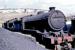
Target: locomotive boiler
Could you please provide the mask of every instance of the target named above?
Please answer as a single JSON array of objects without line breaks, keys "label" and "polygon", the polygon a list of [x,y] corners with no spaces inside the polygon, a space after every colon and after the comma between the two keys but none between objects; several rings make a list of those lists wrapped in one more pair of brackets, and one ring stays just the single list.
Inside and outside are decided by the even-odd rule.
[{"label": "locomotive boiler", "polygon": [[27,30],[25,29],[29,30],[27,29],[32,30],[38,30],[42,32],[44,32],[45,29],[47,32],[52,31],[58,31],[62,29],[63,29],[63,28],[65,24],[65,18],[64,14],[60,11],[59,10],[55,10],[55,7],[51,7],[49,12],[44,13],[40,13],[36,15],[32,16],[29,16],[21,18],[22,22],[22,26],[23,30]]}]

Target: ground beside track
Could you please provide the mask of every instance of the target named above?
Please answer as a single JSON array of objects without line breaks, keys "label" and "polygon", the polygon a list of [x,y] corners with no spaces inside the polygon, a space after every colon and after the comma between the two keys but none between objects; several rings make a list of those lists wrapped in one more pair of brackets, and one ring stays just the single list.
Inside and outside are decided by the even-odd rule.
[{"label": "ground beside track", "polygon": [[36,41],[35,38],[27,36],[29,35],[24,35],[17,32],[12,32],[2,28],[0,28],[0,50],[47,50],[47,49],[41,46],[40,45],[39,43],[38,45]]}]

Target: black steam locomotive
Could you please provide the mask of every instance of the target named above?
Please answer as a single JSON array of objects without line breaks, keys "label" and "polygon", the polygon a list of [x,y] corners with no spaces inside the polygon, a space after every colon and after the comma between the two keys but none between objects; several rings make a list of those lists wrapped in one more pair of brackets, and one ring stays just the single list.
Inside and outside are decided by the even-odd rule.
[{"label": "black steam locomotive", "polygon": [[[13,31],[16,31],[21,32],[25,34],[31,34],[36,37],[38,41],[39,41],[45,45],[47,45],[48,48],[54,48],[54,45],[58,43],[56,41],[55,44],[51,44],[50,40],[51,41],[50,39],[52,38],[49,38],[50,36],[57,37],[54,33],[53,35],[53,32],[61,32],[59,31],[63,30],[64,26],[66,25],[65,16],[61,11],[57,10],[55,10],[55,7],[51,7],[48,9],[51,9],[47,12],[40,12],[42,13],[38,12],[37,15],[30,15],[23,17],[19,19],[16,18],[5,22],[4,24],[3,22],[3,28]],[[61,37],[61,35],[58,35],[58,37]],[[51,34],[51,32],[52,32],[52,33]]]}]

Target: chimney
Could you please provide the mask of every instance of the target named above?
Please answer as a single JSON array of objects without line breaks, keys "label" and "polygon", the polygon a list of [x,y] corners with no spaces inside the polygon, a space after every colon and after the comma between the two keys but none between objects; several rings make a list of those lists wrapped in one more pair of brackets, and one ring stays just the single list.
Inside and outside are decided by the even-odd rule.
[{"label": "chimney", "polygon": [[55,7],[49,7],[50,12],[51,10],[55,10]]}]

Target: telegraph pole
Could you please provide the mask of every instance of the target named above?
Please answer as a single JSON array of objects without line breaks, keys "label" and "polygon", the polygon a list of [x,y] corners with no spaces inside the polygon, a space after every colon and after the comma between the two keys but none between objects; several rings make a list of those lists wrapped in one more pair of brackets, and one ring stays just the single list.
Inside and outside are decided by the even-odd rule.
[{"label": "telegraph pole", "polygon": [[7,0],[4,0],[4,9],[8,8],[7,7]]}]

